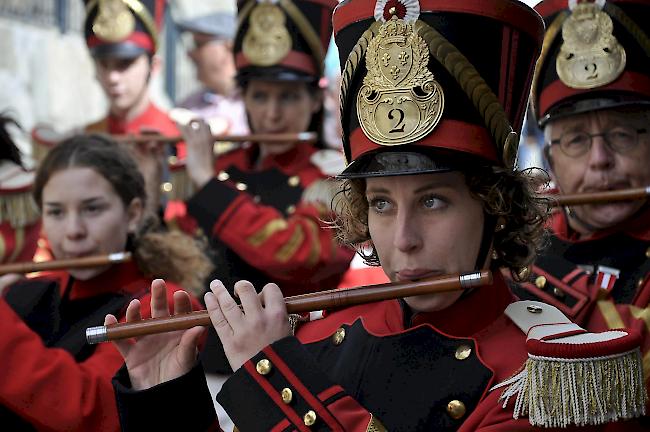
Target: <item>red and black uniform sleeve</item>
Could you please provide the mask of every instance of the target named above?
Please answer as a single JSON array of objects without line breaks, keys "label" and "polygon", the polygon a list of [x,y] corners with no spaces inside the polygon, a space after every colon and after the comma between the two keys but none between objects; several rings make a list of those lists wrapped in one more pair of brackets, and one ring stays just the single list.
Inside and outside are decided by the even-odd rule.
[{"label": "red and black uniform sleeve", "polygon": [[[47,347],[41,337],[27,325],[4,299],[0,299],[0,319],[3,327],[0,336],[0,404],[39,430],[55,430],[75,432],[96,431],[119,431],[114,392],[111,385],[111,379],[124,360],[111,343],[100,344],[86,360],[77,362],[72,354],[64,349]],[[143,308],[143,317],[150,317],[150,293],[140,298]],[[168,301],[173,302],[173,292],[179,288],[168,288]]]},{"label": "red and black uniform sleeve", "polygon": [[[273,207],[256,203],[252,196],[235,188],[231,182],[218,180],[214,178],[187,202],[188,211],[207,235],[216,237],[250,265],[268,275],[272,280],[277,282],[302,280],[306,286],[342,273],[346,270],[353,255],[353,250],[337,245],[334,230],[328,228],[323,221],[323,211],[315,204],[299,203],[294,213],[287,217]],[[290,295],[300,292],[287,292],[285,286],[285,294]]]},{"label": "red and black uniform sleeve", "polygon": [[126,367],[121,368],[113,380],[119,414],[120,424],[123,432],[155,430],[160,431],[197,431],[205,432],[220,431],[218,420],[202,368],[198,364],[188,373],[178,378],[142,391],[133,390]]},{"label": "red and black uniform sleeve", "polygon": [[235,424],[240,430],[271,431],[368,431],[371,425],[377,425],[377,430],[382,431],[377,419],[344,391],[342,387],[333,382],[323,373],[315,360],[295,337],[287,337],[269,346],[244,364],[224,385],[216,400],[224,407]]}]

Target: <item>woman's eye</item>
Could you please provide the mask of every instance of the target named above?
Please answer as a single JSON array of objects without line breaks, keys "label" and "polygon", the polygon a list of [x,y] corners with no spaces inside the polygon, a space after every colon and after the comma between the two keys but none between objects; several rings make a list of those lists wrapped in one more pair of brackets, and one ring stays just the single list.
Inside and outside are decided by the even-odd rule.
[{"label": "woman's eye", "polygon": [[83,209],[85,213],[92,214],[96,214],[102,211],[104,207],[103,206],[95,205],[89,205]]},{"label": "woman's eye", "polygon": [[377,212],[384,212],[390,209],[390,203],[388,200],[381,198],[374,198],[376,199],[371,199],[369,202],[370,208]]},{"label": "woman's eye", "polygon": [[445,206],[447,204],[443,200],[437,197],[431,196],[423,198],[422,203],[425,208],[430,209],[439,209]]},{"label": "woman's eye", "polygon": [[265,102],[266,100],[266,96],[264,93],[258,92],[254,92],[251,97],[251,98],[254,102],[261,103]]},{"label": "woman's eye", "polygon": [[50,209],[46,210],[45,214],[50,217],[57,217],[61,216],[63,212],[59,209]]}]

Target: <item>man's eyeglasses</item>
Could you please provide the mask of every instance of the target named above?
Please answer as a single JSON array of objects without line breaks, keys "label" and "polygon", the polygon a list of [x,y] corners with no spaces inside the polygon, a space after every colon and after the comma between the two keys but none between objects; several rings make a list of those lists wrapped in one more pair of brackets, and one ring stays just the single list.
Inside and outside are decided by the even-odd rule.
[{"label": "man's eyeglasses", "polygon": [[596,134],[591,134],[584,132],[569,132],[565,133],[558,139],[549,141],[551,145],[559,145],[561,151],[569,157],[579,157],[589,152],[595,137],[602,137],[608,148],[614,152],[621,154],[627,153],[636,148],[639,142],[639,135],[647,132],[646,128],[636,129],[629,127],[619,126],[604,132]]}]

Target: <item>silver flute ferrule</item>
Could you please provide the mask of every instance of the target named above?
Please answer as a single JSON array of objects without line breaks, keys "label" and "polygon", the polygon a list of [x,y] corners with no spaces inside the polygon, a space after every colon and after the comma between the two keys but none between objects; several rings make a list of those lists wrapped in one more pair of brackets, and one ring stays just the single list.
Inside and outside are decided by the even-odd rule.
[{"label": "silver flute ferrule", "polygon": [[90,344],[96,344],[108,341],[107,332],[107,326],[96,326],[87,328],[86,333],[87,342]]},{"label": "silver flute ferrule", "polygon": [[475,272],[471,273],[460,275],[460,282],[462,289],[466,289],[475,287],[480,286],[481,274],[480,272]]}]

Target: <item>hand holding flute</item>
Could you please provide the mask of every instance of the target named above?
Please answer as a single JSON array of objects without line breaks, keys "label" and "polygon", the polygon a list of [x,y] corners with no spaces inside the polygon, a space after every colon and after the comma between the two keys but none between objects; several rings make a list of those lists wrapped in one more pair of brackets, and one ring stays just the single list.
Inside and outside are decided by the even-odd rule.
[{"label": "hand holding flute", "polygon": [[[113,340],[116,346],[125,359],[134,388],[141,390],[185,374],[195,365],[196,345],[202,329],[195,327],[182,331],[194,325],[198,322],[184,320],[187,316],[209,315],[209,321],[199,325],[213,324],[223,344],[226,355],[232,368],[236,370],[249,359],[271,343],[290,335],[287,310],[294,312],[344,306],[394,298],[453,291],[491,283],[491,273],[484,271],[465,275],[453,275],[409,283],[389,284],[345,290],[335,290],[292,297],[284,299],[276,284],[267,284],[258,296],[250,282],[242,281],[235,284],[235,293],[241,300],[241,309],[235,302],[221,282],[213,281],[210,286],[211,292],[205,295],[205,302],[208,310],[189,314],[189,300],[185,294],[177,293],[174,298],[175,314],[183,325],[170,327],[180,330],[162,334],[151,334],[151,325],[139,334],[132,331],[126,332],[119,337],[135,336],[137,341],[130,340]],[[175,320],[170,318],[162,280],[152,282],[152,317],[169,319],[140,321],[140,303],[136,299],[130,303],[126,313],[127,323],[115,325],[117,319],[108,315],[104,323],[114,329],[137,328],[139,323],[148,324],[163,320],[168,325]],[[90,328],[88,333],[92,335],[97,328]]]}]

